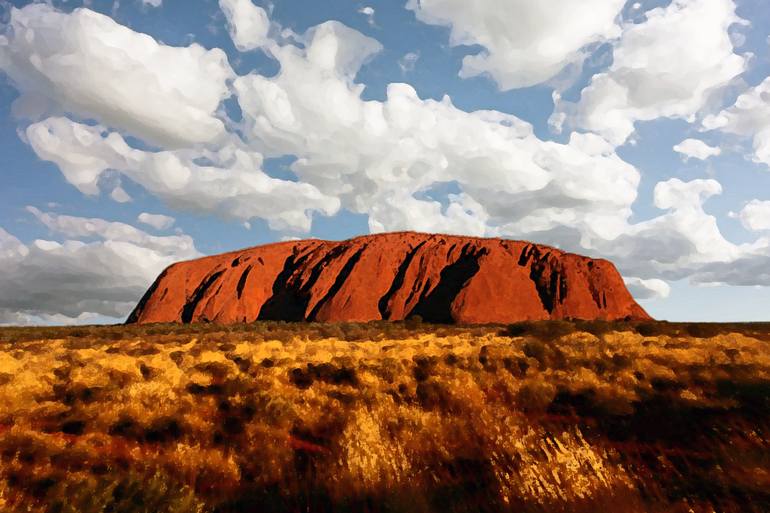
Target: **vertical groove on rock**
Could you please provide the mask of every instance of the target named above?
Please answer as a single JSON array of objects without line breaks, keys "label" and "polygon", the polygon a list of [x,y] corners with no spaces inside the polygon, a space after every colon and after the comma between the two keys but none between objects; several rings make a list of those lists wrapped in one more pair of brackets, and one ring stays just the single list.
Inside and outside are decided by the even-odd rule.
[{"label": "vertical groove on rock", "polygon": [[[596,306],[600,310],[606,307],[606,297],[603,297],[603,292],[597,285],[595,281],[590,274],[586,278],[587,284],[588,282],[589,291]],[[587,267],[589,271],[593,271],[595,267],[594,261],[587,262]]]},{"label": "vertical groove on rock", "polygon": [[549,314],[553,314],[557,304],[562,303],[567,295],[567,285],[562,266],[560,261],[554,257],[550,251],[541,252],[536,245],[528,245],[523,249],[519,259],[519,265],[530,268],[530,278],[534,284],[543,307]]},{"label": "vertical groove on rock", "polygon": [[236,288],[237,298],[240,299],[242,295],[248,276],[253,266],[249,265],[245,270],[240,277]]},{"label": "vertical groove on rock", "polygon": [[346,251],[347,247],[339,245],[334,247],[326,254],[322,258],[311,270],[309,278],[301,288],[299,293],[307,295],[317,282],[321,274],[331,261],[342,255]]},{"label": "vertical groove on rock", "polygon": [[221,270],[212,274],[203,281],[196,289],[192,296],[183,307],[181,314],[181,321],[184,323],[188,323],[192,322],[194,313],[197,306],[204,296],[206,292],[213,284],[225,271]]},{"label": "vertical groove on rock", "polygon": [[409,314],[409,316],[420,316],[424,321],[439,323],[451,323],[455,321],[452,317],[451,306],[454,300],[466,284],[480,269],[479,259],[490,251],[486,248],[473,248],[469,242],[462,249],[460,257],[453,263],[448,265],[442,269],[438,283],[435,288],[421,298]]},{"label": "vertical groove on rock", "polygon": [[413,248],[409,250],[401,264],[399,266],[393,281],[389,289],[378,301],[378,309],[382,319],[390,319],[390,311],[388,307],[388,304],[397,291],[402,287],[405,279],[406,273],[413,259],[421,247],[425,245],[427,241],[424,240]]},{"label": "vertical groove on rock", "polygon": [[305,310],[307,305],[307,298],[303,302],[299,295],[299,291],[294,288],[289,286],[289,281],[292,275],[309,257],[309,253],[296,260],[296,254],[292,254],[285,260],[283,269],[277,276],[272,287],[273,294],[262,306],[257,317],[258,320],[281,320],[298,321],[303,319]]},{"label": "vertical groove on rock", "polygon": [[307,321],[314,321],[317,314],[324,304],[333,298],[343,285],[345,281],[352,271],[356,264],[360,259],[366,245],[365,245],[348,259],[339,273],[336,277],[333,284],[326,293],[321,300],[318,301],[310,313],[307,317]]}]

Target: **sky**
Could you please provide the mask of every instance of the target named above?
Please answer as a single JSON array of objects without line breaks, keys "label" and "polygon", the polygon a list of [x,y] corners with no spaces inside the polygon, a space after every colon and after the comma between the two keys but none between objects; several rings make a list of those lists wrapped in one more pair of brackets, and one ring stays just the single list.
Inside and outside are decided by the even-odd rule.
[{"label": "sky", "polygon": [[638,302],[655,318],[685,321],[766,321],[770,295],[770,13],[765,0],[403,0],[318,2],[314,0],[56,0],[0,2],[0,324],[69,324],[122,322],[157,275],[172,262],[282,240],[312,237],[339,240],[367,233],[409,230],[528,240],[614,262]]}]

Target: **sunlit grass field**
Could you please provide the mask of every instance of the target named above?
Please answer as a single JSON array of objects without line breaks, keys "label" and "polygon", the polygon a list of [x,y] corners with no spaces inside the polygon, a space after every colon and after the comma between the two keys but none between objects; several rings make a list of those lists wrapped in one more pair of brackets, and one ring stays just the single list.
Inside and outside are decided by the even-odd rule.
[{"label": "sunlit grass field", "polygon": [[249,325],[168,325],[56,328],[8,328],[0,330],[0,511],[5,512],[429,512],[770,512],[770,325],[551,322],[484,327],[433,326],[417,322],[321,325],[263,322]]}]

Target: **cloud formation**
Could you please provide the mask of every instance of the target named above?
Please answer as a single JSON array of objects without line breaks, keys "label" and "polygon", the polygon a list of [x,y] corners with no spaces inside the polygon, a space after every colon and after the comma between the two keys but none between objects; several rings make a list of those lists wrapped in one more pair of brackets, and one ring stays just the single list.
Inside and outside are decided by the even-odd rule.
[{"label": "cloud formation", "polygon": [[167,266],[176,261],[200,256],[191,238],[184,234],[162,237],[152,236],[130,225],[96,218],[85,218],[44,212],[29,206],[28,211],[41,223],[49,229],[53,240],[35,240],[27,245],[0,227],[0,323],[54,322],[61,323],[83,322],[101,316],[120,321],[127,315],[152,281]]},{"label": "cloud formation", "polygon": [[599,133],[616,145],[624,143],[634,131],[636,121],[648,121],[663,117],[684,119],[692,122],[711,97],[746,69],[745,58],[734,53],[728,29],[734,23],[746,23],[736,15],[734,0],[674,0],[669,6],[652,9],[646,13],[646,20],[639,24],[625,23],[622,35],[613,47],[613,62],[608,71],[594,75],[590,83],[582,92],[578,104],[560,102],[551,122],[558,129],[566,118],[569,125]]},{"label": "cloud formation", "polygon": [[737,218],[746,229],[752,231],[770,231],[770,201],[763,201],[755,199],[749,202],[737,213],[731,212],[729,217]]},{"label": "cloud formation", "polygon": [[[570,207],[573,219],[564,222],[593,227],[602,234],[613,232],[613,223],[620,227],[635,197],[639,174],[633,167],[622,161],[602,139],[589,134],[574,134],[568,145],[541,141],[533,133],[531,125],[514,116],[495,111],[465,112],[455,107],[447,96],[440,101],[421,99],[408,84],[389,84],[386,101],[365,101],[360,98],[362,87],[353,81],[360,66],[380,49],[379,43],[334,21],[314,27],[305,37],[305,49],[290,44],[272,50],[281,67],[281,72],[271,79],[254,73],[235,79],[234,86],[244,119],[244,132],[249,145],[268,156],[290,154],[299,157],[290,168],[301,180],[318,188],[323,194],[339,197],[344,208],[368,215],[371,231],[410,229],[494,235],[502,224],[530,216],[533,210]],[[442,193],[440,184],[451,184],[460,190],[455,193]]]},{"label": "cloud formation", "polygon": [[450,45],[480,45],[485,48],[482,52],[464,57],[459,75],[464,78],[482,75],[489,75],[503,91],[530,86],[550,80],[570,64],[583,62],[585,47],[620,36],[620,27],[616,21],[626,0],[589,0],[573,1],[553,0],[516,0],[505,2],[490,0],[408,0],[407,5],[423,23],[450,26]]},{"label": "cloud formation", "polygon": [[715,115],[706,117],[703,121],[704,128],[710,130],[718,129],[722,131],[751,138],[753,142],[753,160],[770,166],[770,78],[766,78],[763,82],[739,96],[734,105]]},{"label": "cloud formation", "polygon": [[266,11],[249,0],[219,0],[219,5],[226,17],[230,36],[237,49],[241,51],[251,51],[264,45],[269,41],[268,36],[270,24]]},{"label": "cloud formation", "polygon": [[84,119],[93,119],[157,145],[175,147],[212,142],[225,135],[225,125],[216,114],[221,102],[230,95],[226,83],[234,74],[222,49],[207,50],[197,44],[186,47],[173,47],[160,44],[148,35],[135,32],[106,16],[84,8],[65,14],[45,4],[37,3],[18,9],[13,7],[6,36],[0,36],[0,69],[9,75],[22,95],[13,105],[17,115],[34,119],[63,112],[70,113]]},{"label": "cloud formation", "polygon": [[151,152],[131,148],[121,135],[99,126],[89,126],[60,117],[54,117],[32,124],[26,130],[27,139],[39,158],[56,163],[68,181],[86,194],[97,194],[99,178],[108,170],[118,171],[174,208],[217,215],[223,218],[245,220],[257,217],[267,220],[271,226],[278,230],[309,231],[313,210],[327,215],[333,215],[339,208],[339,199],[323,194],[313,185],[272,178],[261,170],[263,158],[260,153],[251,151],[232,142],[212,151],[194,149]]},{"label": "cloud formation", "polygon": [[696,139],[688,138],[673,147],[673,150],[681,154],[685,161],[694,158],[701,160],[705,160],[713,156],[717,156],[721,154],[721,149],[718,147],[713,147],[700,140]]},{"label": "cloud formation", "polygon": [[623,279],[629,291],[635,299],[640,300],[664,298],[668,297],[670,293],[670,287],[664,280],[655,279],[643,280],[639,278],[631,277]]},{"label": "cloud formation", "polygon": [[375,9],[370,6],[364,6],[357,11],[367,17],[367,22],[371,25],[375,25],[374,14],[375,16]]},{"label": "cloud formation", "polygon": [[158,230],[165,230],[174,225],[175,221],[173,217],[160,214],[153,214],[142,212],[137,216],[137,221],[152,227]]}]

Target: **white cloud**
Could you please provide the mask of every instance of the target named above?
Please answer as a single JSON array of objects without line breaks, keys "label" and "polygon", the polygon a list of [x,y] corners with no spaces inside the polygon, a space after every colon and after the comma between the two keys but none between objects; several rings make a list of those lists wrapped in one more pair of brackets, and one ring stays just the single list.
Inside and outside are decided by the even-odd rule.
[{"label": "white cloud", "polygon": [[152,7],[156,7],[156,8],[161,6],[163,0],[141,0],[143,5],[148,5]]},{"label": "white cloud", "polygon": [[70,316],[59,314],[40,314],[36,315],[20,312],[11,311],[0,309],[0,326],[35,326],[48,325],[52,326],[69,325],[102,324],[117,324],[124,320],[120,317],[102,316],[92,312],[84,312],[75,316]]},{"label": "white cloud", "polygon": [[110,196],[113,200],[119,203],[126,203],[132,201],[132,198],[128,194],[122,187],[118,185],[111,191]]},{"label": "white cloud", "polygon": [[224,218],[246,220],[255,217],[266,219],[273,228],[306,231],[310,228],[312,210],[328,215],[336,213],[340,205],[337,198],[323,194],[313,185],[271,178],[262,171],[262,155],[230,143],[214,151],[205,150],[143,151],[130,147],[118,133],[106,131],[103,127],[94,127],[76,123],[66,118],[49,118],[29,126],[26,131],[27,139],[39,157],[56,163],[67,180],[86,194],[95,194],[99,192],[98,184],[100,176],[109,169],[116,170],[175,208],[218,215]]},{"label": "white cloud", "polygon": [[0,259],[5,261],[23,259],[28,253],[28,249],[15,237],[10,234],[1,227],[0,228]]},{"label": "white cloud", "polygon": [[739,96],[734,105],[715,115],[706,117],[703,121],[704,128],[710,130],[715,129],[753,138],[753,160],[770,166],[770,76],[763,81],[763,82]]},{"label": "white cloud", "polygon": [[[496,111],[465,112],[453,106],[448,96],[440,101],[420,99],[413,88],[406,84],[389,84],[385,101],[365,101],[360,98],[362,87],[353,82],[359,67],[380,48],[378,43],[338,23],[330,22],[314,28],[306,37],[306,47],[283,46],[272,52],[281,65],[281,72],[270,78],[253,73],[235,80],[234,85],[245,122],[244,131],[251,146],[268,156],[291,154],[299,157],[291,168],[301,181],[314,185],[324,194],[339,197],[347,210],[368,214],[371,231],[412,229],[495,235],[503,223],[511,223],[539,210],[541,219],[547,217],[546,207],[572,211],[571,219],[561,215],[563,222],[578,229],[588,227],[600,234],[614,234],[630,213],[630,205],[634,201],[640,173],[619,158],[602,138],[588,134],[574,134],[568,145],[541,141],[533,134],[531,126],[516,117]],[[417,199],[419,195],[447,182],[455,182],[462,193]]]},{"label": "white cloud", "polygon": [[29,206],[28,210],[51,231],[51,236],[57,240],[37,240],[25,245],[0,227],[0,323],[19,323],[39,322],[72,323],[92,321],[99,316],[115,319],[125,317],[130,311],[149,285],[165,267],[176,261],[200,256],[191,238],[186,235],[155,237],[124,223],[111,222],[96,218],[86,218],[46,213]]},{"label": "white cloud", "polygon": [[744,46],[746,44],[747,38],[745,34],[738,32],[734,32],[730,34],[731,40],[735,48],[739,48]]},{"label": "white cloud", "polygon": [[637,24],[628,23],[624,26],[622,38],[614,45],[614,60],[608,71],[594,76],[589,86],[583,90],[578,104],[559,103],[551,124],[558,128],[565,115],[570,124],[599,133],[615,144],[622,144],[633,133],[635,122],[653,120],[661,117],[686,119],[692,121],[713,95],[746,69],[745,58],[735,54],[728,32],[729,25],[743,22],[736,14],[733,0],[674,0],[669,6],[648,11],[644,22]]},{"label": "white cloud", "polygon": [[375,23],[374,17],[375,13],[375,9],[370,6],[364,6],[357,11],[367,17],[367,21],[370,25],[374,25]]},{"label": "white cloud", "polygon": [[754,231],[766,231],[770,230],[770,201],[763,201],[755,199],[749,202],[743,207],[741,211],[737,213],[731,212],[730,217],[739,219],[741,223],[747,230]]},{"label": "white cloud", "polygon": [[639,300],[654,299],[662,299],[670,296],[670,287],[664,280],[654,279],[645,280],[635,277],[625,277],[624,281],[629,291],[635,299]]},{"label": "white cloud", "polygon": [[673,150],[683,155],[684,161],[694,158],[701,160],[705,160],[712,156],[717,156],[721,154],[721,149],[718,147],[713,147],[700,140],[696,139],[688,138],[673,147]]},{"label": "white cloud", "polygon": [[152,37],[132,31],[106,16],[84,8],[76,9],[70,14],[60,12],[47,5],[35,3],[20,9],[12,8],[8,36],[0,39],[0,69],[8,74],[22,94],[13,107],[17,114],[34,119],[62,111],[98,121],[156,144],[172,146],[211,142],[225,135],[225,126],[216,114],[220,104],[229,94],[226,81],[234,75],[221,49],[207,50],[196,44],[185,47],[172,47],[157,43]]},{"label": "white cloud", "polygon": [[269,42],[268,35],[270,24],[266,11],[249,0],[219,0],[219,5],[224,13],[228,23],[228,31],[233,42],[239,51],[249,51],[261,47]]},{"label": "white cloud", "polygon": [[175,223],[175,219],[173,217],[160,214],[151,214],[145,212],[138,214],[137,220],[142,223],[152,227],[158,230],[165,230],[171,227]]},{"label": "white cloud", "polygon": [[419,52],[407,52],[398,62],[399,66],[403,74],[413,71],[418,60],[419,60],[420,54]]},{"label": "white cloud", "polygon": [[581,62],[585,56],[584,47],[619,36],[620,28],[616,20],[626,0],[586,0],[566,2],[562,0],[514,0],[503,2],[492,0],[409,0],[406,7],[414,11],[417,19],[425,23],[450,26],[450,45],[482,45],[485,51],[464,57],[460,76],[464,78],[486,74],[492,77],[502,90],[531,86],[552,79],[569,64]]},{"label": "white cloud", "polygon": [[675,178],[658,184],[655,189],[655,206],[668,210],[664,215],[633,225],[620,237],[613,241],[607,241],[598,251],[615,262],[625,275],[674,280],[688,278],[692,283],[705,284],[751,285],[770,285],[770,272],[761,269],[770,267],[770,239],[762,237],[750,243],[737,245],[726,240],[720,232],[715,217],[705,212],[703,204],[711,196],[721,193],[721,187],[715,180],[694,180],[686,183]]}]

